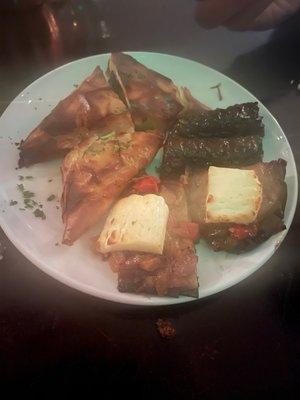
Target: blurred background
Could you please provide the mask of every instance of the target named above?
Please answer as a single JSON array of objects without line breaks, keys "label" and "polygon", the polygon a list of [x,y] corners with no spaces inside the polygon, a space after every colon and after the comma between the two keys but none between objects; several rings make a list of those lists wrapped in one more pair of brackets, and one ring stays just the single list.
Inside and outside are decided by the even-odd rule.
[{"label": "blurred background", "polygon": [[[285,23],[276,28],[263,31],[231,31],[224,27],[220,27],[210,30],[200,27],[195,18],[195,10],[199,3],[194,0],[153,0],[149,1],[137,0],[0,0],[0,73],[1,77],[0,112],[4,110],[11,100],[26,86],[40,76],[58,66],[81,57],[118,50],[147,50],[168,53],[190,58],[203,63],[224,73],[236,80],[252,92],[267,106],[272,106],[273,113],[277,116],[286,96],[289,96],[289,107],[298,107],[297,97],[299,93],[300,69],[300,17],[297,13]],[[293,116],[283,115],[282,125]]]}]

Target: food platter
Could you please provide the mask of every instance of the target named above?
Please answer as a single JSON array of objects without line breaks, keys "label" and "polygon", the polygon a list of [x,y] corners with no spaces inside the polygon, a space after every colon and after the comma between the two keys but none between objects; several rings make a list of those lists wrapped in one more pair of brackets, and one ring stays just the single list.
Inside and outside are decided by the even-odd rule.
[{"label": "food platter", "polygon": [[[18,170],[18,150],[15,144],[25,137],[51,110],[57,103],[71,92],[98,64],[105,71],[109,57],[108,53],[90,57],[73,62],[50,72],[33,83],[20,93],[5,111],[0,120],[0,223],[4,231],[17,248],[38,267],[54,278],[76,289],[104,299],[125,303],[145,305],[172,304],[194,300],[184,296],[176,298],[140,295],[118,292],[116,285],[116,277],[105,262],[101,261],[90,249],[90,238],[99,233],[99,228],[95,227],[84,235],[71,247],[61,245],[61,233],[63,229],[59,204],[61,190],[60,161],[51,161]],[[283,157],[287,162],[286,182],[288,189],[288,195],[284,219],[287,229],[273,236],[255,249],[243,254],[215,253],[202,241],[196,246],[198,257],[199,298],[203,298],[232,286],[253,273],[271,257],[285,236],[292,221],[297,202],[297,174],[293,155],[288,142],[278,123],[265,107],[259,102],[260,111],[265,125],[264,150],[264,162]],[[238,103],[258,101],[249,92],[233,81],[220,73],[196,62],[173,56],[155,53],[135,52],[129,53],[142,63],[164,75],[170,77],[176,84],[184,86],[190,89],[194,97],[211,108],[226,107]],[[16,187],[24,182],[28,191],[34,192],[38,203],[42,204],[46,219],[36,218],[31,211],[22,210],[20,194]],[[161,161],[161,153],[158,153],[147,171],[154,174]],[[222,90],[222,101],[211,88],[220,83]],[[10,206],[12,201],[18,203]],[[24,181],[20,182],[20,175]]]}]

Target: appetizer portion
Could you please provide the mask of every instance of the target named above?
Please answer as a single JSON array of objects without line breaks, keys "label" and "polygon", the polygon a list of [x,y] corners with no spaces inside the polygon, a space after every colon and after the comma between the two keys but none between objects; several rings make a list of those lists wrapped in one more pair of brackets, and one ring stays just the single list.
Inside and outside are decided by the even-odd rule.
[{"label": "appetizer portion", "polygon": [[101,137],[94,135],[74,148],[65,158],[62,165],[63,192],[61,201],[63,221],[65,226],[63,238],[63,243],[70,245],[92,226],[99,222],[126,187],[131,179],[138,175],[151,161],[162,144],[162,135],[156,131],[147,132],[136,132],[132,134],[117,134],[113,132]]},{"label": "appetizer portion", "polygon": [[201,235],[215,251],[223,250],[228,251],[249,249],[268,239],[272,235],[286,229],[283,220],[287,194],[287,189],[285,181],[286,160],[280,159],[272,162],[262,162],[240,169],[209,167],[211,168],[191,172],[185,178],[190,211],[192,220],[199,223]]},{"label": "appetizer portion", "polygon": [[[130,56],[122,53],[115,53],[110,56],[107,72],[108,83],[99,66],[37,126],[20,145],[20,168],[64,156],[61,168],[63,187],[61,202],[64,230],[62,243],[71,245],[93,226],[101,222],[101,233],[94,242],[96,250],[118,276],[118,291],[123,292],[164,296],[187,296],[198,297],[197,258],[195,243],[202,237],[214,251],[243,251],[251,249],[286,228],[283,220],[288,188],[285,183],[286,161],[282,159],[262,163],[264,127],[257,103],[236,104],[225,109],[211,110],[193,98],[188,89],[175,86],[172,80],[146,67]],[[163,155],[159,177],[144,175],[147,167],[163,145]],[[49,202],[56,196],[50,195]]]},{"label": "appetizer portion", "polygon": [[96,68],[93,73],[83,81],[81,85],[68,96],[60,102],[53,110],[29,135],[20,145],[20,153],[19,166],[22,167],[56,158],[62,157],[71,149],[85,139],[93,134],[103,134],[111,131],[120,132],[134,132],[133,123],[130,114],[125,105],[109,86],[99,66]]},{"label": "appetizer portion", "polygon": [[[152,194],[133,194],[120,200],[111,211],[107,219],[103,230],[96,244],[96,249],[107,257],[112,270],[118,274],[118,290],[122,292],[153,294],[164,296],[176,296],[183,295],[198,297],[197,263],[198,259],[195,252],[194,243],[198,234],[198,224],[190,222],[188,212],[185,192],[182,184],[174,181],[162,182],[158,193]],[[142,188],[142,193],[154,187],[152,177],[142,177],[135,182],[133,188]]]},{"label": "appetizer portion", "polygon": [[110,58],[107,73],[111,85],[127,105],[130,110],[136,129],[139,130],[159,128],[164,130],[173,122],[179,112],[185,109],[197,109],[202,110],[207,108],[194,99],[187,88],[179,88],[175,86],[172,80],[154,71],[149,69],[130,56],[122,53],[113,53]]},{"label": "appetizer portion", "polygon": [[193,167],[206,167],[211,165],[228,167],[249,165],[261,161],[263,153],[262,142],[264,130],[257,103],[248,103],[231,106],[226,109],[220,109],[203,112],[198,111],[185,113],[179,116],[177,121],[169,132],[164,148],[163,161],[160,173],[164,176],[179,175],[183,173],[186,166]]}]

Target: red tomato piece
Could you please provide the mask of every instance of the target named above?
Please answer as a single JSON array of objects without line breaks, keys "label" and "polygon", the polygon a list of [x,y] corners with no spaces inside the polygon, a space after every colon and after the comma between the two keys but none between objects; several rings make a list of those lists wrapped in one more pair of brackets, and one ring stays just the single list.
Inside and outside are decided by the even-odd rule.
[{"label": "red tomato piece", "polygon": [[160,181],[158,178],[151,176],[148,176],[140,178],[134,183],[133,187],[133,191],[138,194],[146,194],[151,193],[155,194],[159,193],[159,189]]},{"label": "red tomato piece", "polygon": [[252,236],[255,234],[255,227],[248,226],[242,225],[237,225],[230,228],[229,229],[230,232],[232,237],[238,240],[243,240]]}]

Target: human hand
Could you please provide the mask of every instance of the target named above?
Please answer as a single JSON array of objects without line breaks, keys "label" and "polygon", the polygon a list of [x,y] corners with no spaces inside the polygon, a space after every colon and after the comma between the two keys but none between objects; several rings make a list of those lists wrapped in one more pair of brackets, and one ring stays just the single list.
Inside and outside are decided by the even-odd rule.
[{"label": "human hand", "polygon": [[220,26],[225,26],[234,30],[258,30],[269,29],[275,26],[293,14],[300,9],[300,0],[200,0],[196,10],[196,16],[200,25],[208,29]]}]

